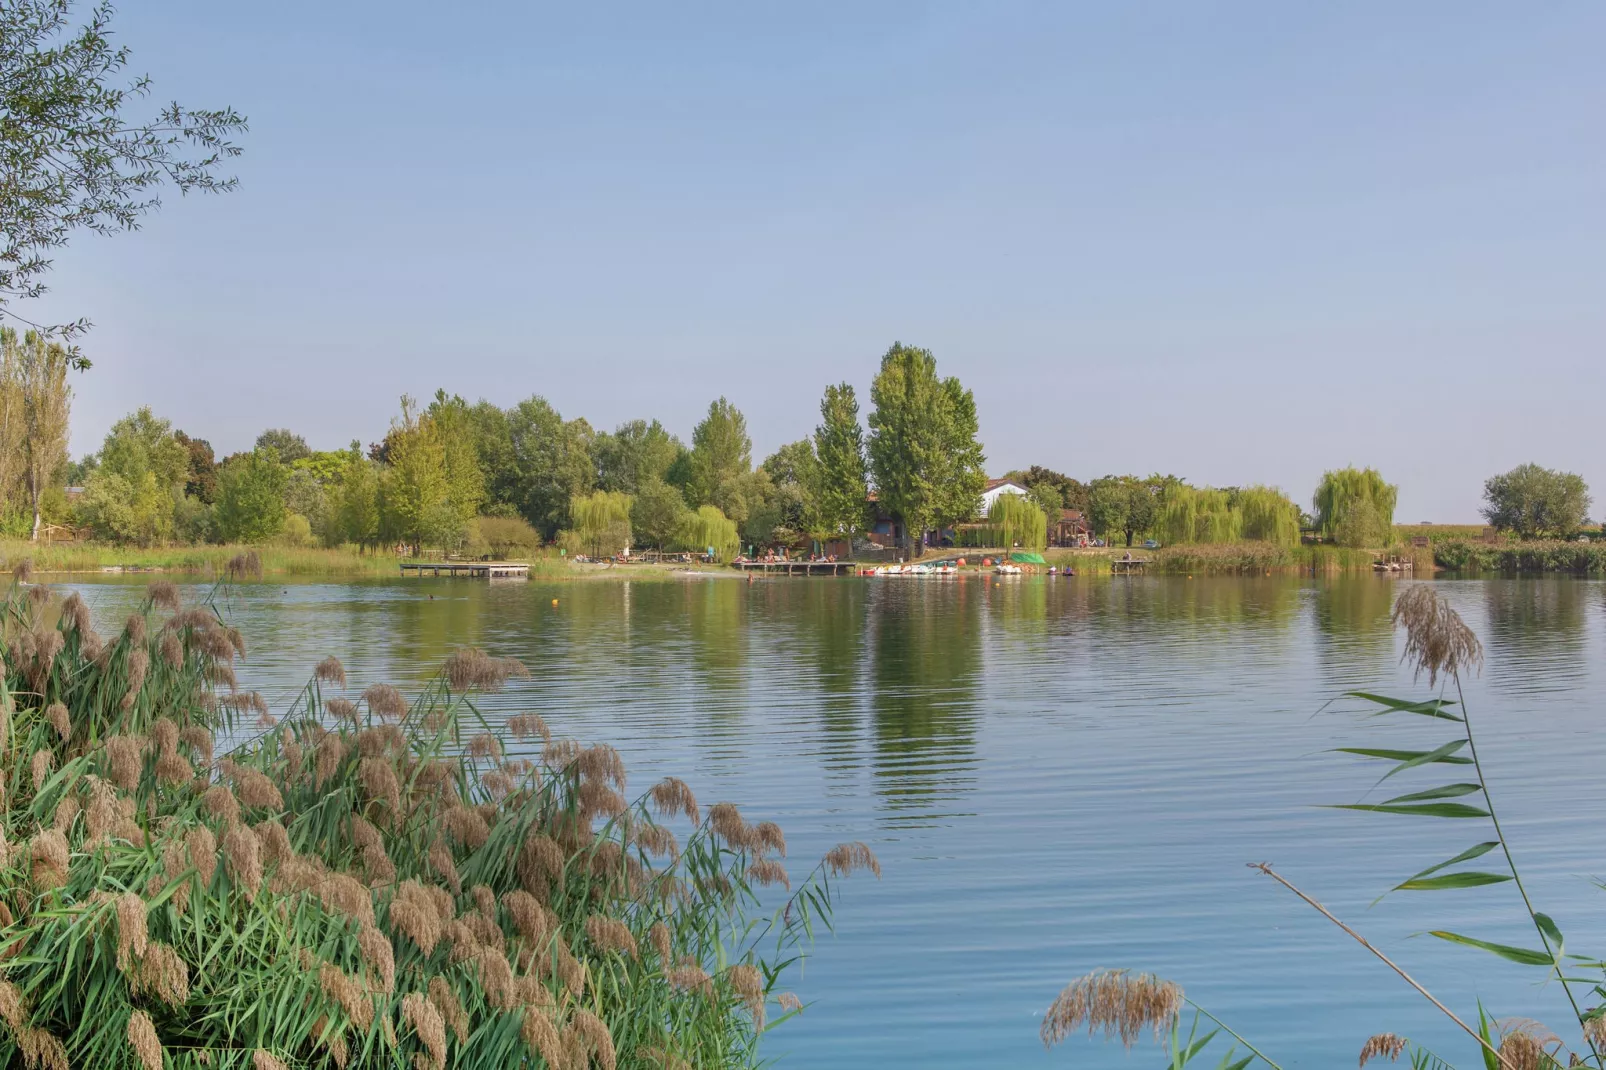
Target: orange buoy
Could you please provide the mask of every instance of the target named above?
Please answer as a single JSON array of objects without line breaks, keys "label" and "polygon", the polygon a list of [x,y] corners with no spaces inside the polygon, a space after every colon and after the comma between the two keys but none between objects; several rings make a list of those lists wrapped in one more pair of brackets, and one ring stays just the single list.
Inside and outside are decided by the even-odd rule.
[{"label": "orange buoy", "polygon": [[559,600],[555,598],[551,600],[551,605],[555,607],[559,605]]}]

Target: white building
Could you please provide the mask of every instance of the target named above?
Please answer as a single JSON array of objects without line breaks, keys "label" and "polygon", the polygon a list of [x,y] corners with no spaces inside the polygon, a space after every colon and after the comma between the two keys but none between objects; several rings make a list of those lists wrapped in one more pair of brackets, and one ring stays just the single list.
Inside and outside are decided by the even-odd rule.
[{"label": "white building", "polygon": [[990,479],[986,483],[981,496],[980,512],[982,516],[989,516],[994,503],[1000,495],[1013,493],[1024,497],[1028,495],[1028,489],[1015,481],[1004,479]]}]

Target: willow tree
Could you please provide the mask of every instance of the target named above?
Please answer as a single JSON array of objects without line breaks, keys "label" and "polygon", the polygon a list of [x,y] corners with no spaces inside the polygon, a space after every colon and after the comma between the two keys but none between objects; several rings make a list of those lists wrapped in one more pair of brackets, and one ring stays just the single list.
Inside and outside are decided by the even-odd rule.
[{"label": "willow tree", "polygon": [[1289,497],[1277,488],[1258,485],[1242,489],[1236,495],[1236,508],[1241,518],[1241,538],[1266,542],[1284,546],[1296,546],[1300,538],[1300,509]]},{"label": "willow tree", "polygon": [[1193,543],[1216,544],[1237,541],[1241,536],[1242,518],[1233,507],[1233,495],[1229,491],[1209,487],[1199,488],[1180,484],[1167,490],[1154,529],[1165,544],[1188,544]]},{"label": "willow tree", "polygon": [[588,495],[575,497],[569,506],[574,535],[594,559],[607,556],[631,546],[631,496],[619,491],[596,491]]},{"label": "willow tree", "polygon": [[1375,469],[1347,468],[1325,472],[1313,498],[1316,515],[1316,524],[1325,538],[1353,545],[1375,545],[1387,540],[1392,530],[1398,487],[1387,483]]},{"label": "willow tree", "polygon": [[710,552],[716,557],[727,558],[735,554],[740,545],[739,534],[735,522],[726,517],[716,506],[703,505],[694,512],[688,512],[683,519],[676,538],[682,547],[699,552]]},{"label": "willow tree", "polygon": [[1047,544],[1047,515],[1042,508],[1025,496],[1010,493],[1000,495],[995,499],[988,513],[988,527],[993,530],[1001,546],[1036,551],[1044,549]]}]

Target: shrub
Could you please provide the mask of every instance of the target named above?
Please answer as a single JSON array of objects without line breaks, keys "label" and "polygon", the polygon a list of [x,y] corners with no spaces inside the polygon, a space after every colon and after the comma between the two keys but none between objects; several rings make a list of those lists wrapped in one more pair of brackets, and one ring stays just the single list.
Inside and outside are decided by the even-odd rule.
[{"label": "shrub", "polygon": [[542,545],[541,537],[534,527],[520,517],[482,516],[478,518],[479,538],[492,556],[501,559],[531,555],[539,551]]}]

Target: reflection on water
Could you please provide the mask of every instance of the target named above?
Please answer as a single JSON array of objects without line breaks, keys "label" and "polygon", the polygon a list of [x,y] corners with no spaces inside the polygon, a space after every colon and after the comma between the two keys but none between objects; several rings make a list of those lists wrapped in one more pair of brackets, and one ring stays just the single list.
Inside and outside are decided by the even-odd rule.
[{"label": "reflection on water", "polygon": [[[1457,1008],[1561,1020],[1554,996],[1522,969],[1410,936],[1438,926],[1519,942],[1502,888],[1369,903],[1397,879],[1466,846],[1444,830],[1316,808],[1364,795],[1377,773],[1325,752],[1333,746],[1422,744],[1432,726],[1361,721],[1321,705],[1351,687],[1413,694],[1388,617],[1398,580],[1361,578],[1110,578],[536,584],[424,579],[388,583],[247,585],[226,609],[253,642],[241,679],[282,710],[325,653],[346,661],[354,690],[379,680],[418,687],[452,649],[469,644],[523,659],[532,676],[483,701],[492,717],[533,708],[560,733],[617,743],[639,791],[660,774],[684,775],[706,803],[727,798],[786,827],[795,877],[834,842],[863,838],[883,859],[884,880],[848,886],[836,937],[824,939],[796,985],[812,1006],[765,1040],[783,1067],[1124,1067],[1158,1058],[1080,1041],[1046,1054],[1036,1040],[1037,1016],[1068,978],[1098,967],[1124,965],[1163,972],[1289,1066],[1347,1066],[1368,1034],[1394,1029],[1471,1066],[1455,1034],[1325,923],[1243,865],[1270,858]],[[1559,806],[1556,769],[1594,770],[1606,756],[1600,727],[1606,584],[1565,580],[1442,582],[1441,588],[1486,641],[1489,665],[1468,692],[1532,889],[1577,947],[1606,948],[1598,900],[1583,875],[1606,850],[1600,778],[1568,776]],[[107,629],[136,603],[141,587],[111,582],[80,585]]]}]

